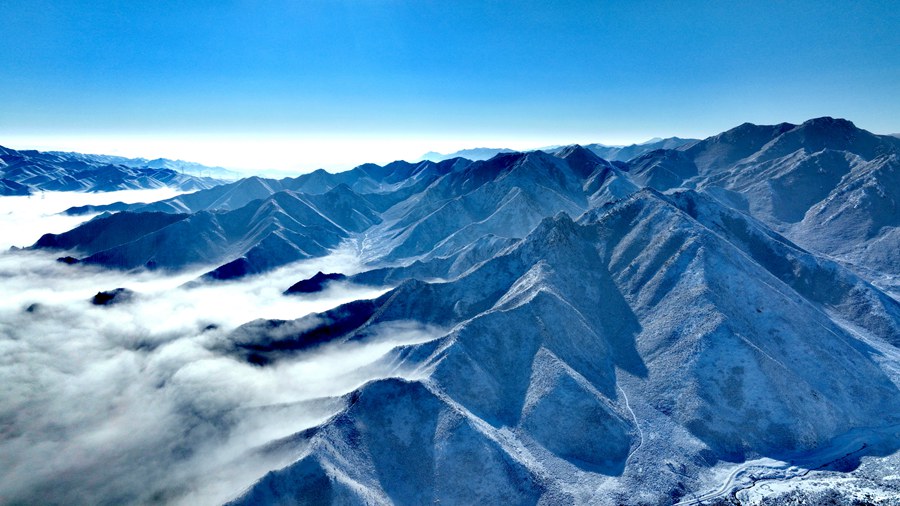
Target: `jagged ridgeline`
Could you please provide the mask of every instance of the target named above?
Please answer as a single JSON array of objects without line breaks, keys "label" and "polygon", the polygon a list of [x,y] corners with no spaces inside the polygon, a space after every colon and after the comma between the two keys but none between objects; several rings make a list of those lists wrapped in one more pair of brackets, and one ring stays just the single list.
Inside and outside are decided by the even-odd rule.
[{"label": "jagged ridgeline", "polygon": [[390,288],[384,295],[292,321],[255,321],[209,346],[219,353],[266,368],[331,343],[365,343],[388,325],[412,321],[443,330],[436,339],[395,349],[382,359],[395,376],[369,383],[343,397],[342,408],[323,424],[274,445],[295,451],[293,464],[265,475],[234,503],[446,504],[673,504],[703,492],[714,466],[765,457],[796,462],[810,470],[827,463],[846,434],[865,433],[860,455],[889,455],[900,449],[893,427],[900,423],[900,379],[894,351],[900,343],[900,308],[895,284],[900,268],[900,138],[872,134],[843,119],[819,118],[797,125],[743,125],[705,140],[667,139],[645,149],[618,148],[609,161],[598,155],[602,146],[568,146],[547,151],[501,152],[486,160],[452,159],[362,166],[336,175],[321,171],[283,180],[249,178],[154,203],[72,210],[106,213],[68,232],[43,236],[33,248],[53,248],[84,263],[120,269],[179,269],[212,265],[202,281],[210,283],[268,271],[295,261],[325,255],[342,244],[353,244],[367,267],[361,273],[322,273],[309,280],[286,280],[296,296],[310,296],[324,287],[349,283]]}]

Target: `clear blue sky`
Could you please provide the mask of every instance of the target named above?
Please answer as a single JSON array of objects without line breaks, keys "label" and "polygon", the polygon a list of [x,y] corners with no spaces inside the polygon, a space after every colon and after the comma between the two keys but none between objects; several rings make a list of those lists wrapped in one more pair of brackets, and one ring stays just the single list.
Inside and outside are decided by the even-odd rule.
[{"label": "clear blue sky", "polygon": [[746,121],[759,123],[796,122],[822,115],[845,117],[879,134],[900,131],[900,5],[895,1],[674,2],[652,1],[574,1],[278,0],[140,1],[0,0],[0,145],[29,139],[190,137],[239,138],[400,139],[417,139],[417,146],[496,143],[629,142],[656,136],[707,136]]}]

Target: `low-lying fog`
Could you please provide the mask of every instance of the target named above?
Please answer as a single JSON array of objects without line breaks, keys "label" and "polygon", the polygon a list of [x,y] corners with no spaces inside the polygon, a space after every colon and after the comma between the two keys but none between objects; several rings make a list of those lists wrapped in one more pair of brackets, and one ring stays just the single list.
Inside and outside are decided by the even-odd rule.
[{"label": "low-lying fog", "polygon": [[[353,273],[361,268],[348,248],[324,258],[299,263],[245,281],[186,288],[181,285],[207,271],[209,266],[178,274],[120,272],[55,262],[57,255],[40,252],[5,252],[0,255],[0,422],[0,502],[113,504],[157,502],[191,504],[217,504],[232,498],[267,471],[287,464],[296,454],[253,451],[260,446],[322,422],[340,405],[324,398],[340,395],[383,374],[370,365],[396,345],[433,338],[438,331],[410,323],[382,330],[380,338],[366,344],[332,345],[261,368],[210,350],[236,326],[257,318],[296,318],[353,300],[379,296],[383,290],[341,285],[311,297],[282,296],[286,287],[319,271]],[[27,245],[47,231],[60,232],[84,219],[52,216],[51,211],[100,200],[96,195],[49,195],[44,199],[0,198],[2,245]],[[96,292],[125,286],[137,293],[129,302],[108,306],[93,306],[90,301]],[[140,195],[103,195],[118,200],[148,197]]]},{"label": "low-lying fog", "polygon": [[58,233],[66,231],[87,220],[90,216],[68,216],[59,213],[73,206],[110,204],[119,201],[127,203],[150,202],[171,198],[184,192],[169,188],[148,190],[132,190],[112,192],[85,193],[73,192],[44,192],[29,196],[0,196],[0,251],[4,251],[13,246],[20,247],[32,245],[45,233]]}]

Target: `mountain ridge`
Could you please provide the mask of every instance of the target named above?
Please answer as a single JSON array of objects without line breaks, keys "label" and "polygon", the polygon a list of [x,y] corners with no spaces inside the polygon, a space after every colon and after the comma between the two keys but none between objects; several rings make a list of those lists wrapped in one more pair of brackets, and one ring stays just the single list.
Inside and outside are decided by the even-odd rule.
[{"label": "mountain ridge", "polygon": [[82,191],[103,192],[121,190],[171,187],[186,191],[212,188],[222,182],[218,179],[188,175],[168,167],[159,167],[127,165],[117,157],[106,157],[98,155],[83,155],[78,153],[44,152],[33,150],[18,151],[0,147],[0,195],[29,195],[38,191]]},{"label": "mountain ridge", "polygon": [[[628,170],[638,183],[662,190],[681,187],[696,188],[713,194],[733,207],[749,213],[803,246],[867,270],[881,270],[897,276],[900,270],[887,251],[899,246],[900,215],[896,207],[899,198],[894,193],[896,159],[900,154],[900,142],[894,137],[877,135],[858,128],[848,120],[823,117],[809,120],[799,125],[787,123],[760,126],[746,123],[723,133],[677,149],[652,151],[631,161]],[[856,217],[851,219],[852,209],[836,207],[837,202],[866,202],[866,207],[856,206]],[[848,223],[841,227],[826,226],[825,220],[838,220],[840,214]],[[868,230],[866,234],[841,235],[851,230]],[[872,213],[879,213],[878,219],[873,219]]]},{"label": "mountain ridge", "polygon": [[[654,137],[646,142],[627,145],[608,145],[597,143],[586,144],[585,147],[604,159],[611,161],[627,161],[637,156],[656,149],[672,149],[695,142],[697,139],[673,137],[665,138]],[[448,154],[444,154],[431,151],[421,156],[420,159],[434,162],[455,158],[463,158],[474,161],[480,161],[487,160],[499,154],[512,153],[517,151],[506,148],[492,148],[480,147],[460,150]],[[566,146],[549,146],[527,151],[543,151],[552,153]]]},{"label": "mountain ridge", "polygon": [[91,154],[74,152],[58,151],[46,151],[47,154],[98,162],[111,165],[122,165],[134,168],[168,169],[191,175],[213,177],[226,180],[238,179],[242,174],[219,166],[209,166],[179,159],[174,160],[165,158],[148,159],[140,157],[132,158],[114,155]]}]

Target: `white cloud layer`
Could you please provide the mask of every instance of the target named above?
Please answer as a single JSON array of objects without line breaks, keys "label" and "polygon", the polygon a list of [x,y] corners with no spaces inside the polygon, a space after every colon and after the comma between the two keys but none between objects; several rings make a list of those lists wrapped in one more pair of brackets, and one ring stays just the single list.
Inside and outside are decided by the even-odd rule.
[{"label": "white cloud layer", "polygon": [[58,233],[66,231],[89,219],[92,216],[70,216],[59,214],[70,207],[84,205],[102,205],[120,201],[128,203],[156,201],[173,197],[184,192],[169,188],[147,190],[130,190],[111,192],[88,193],[74,192],[44,192],[29,196],[8,196],[0,197],[0,250],[5,250],[12,246],[22,247],[31,245],[45,233]]},{"label": "white cloud layer", "polygon": [[[215,345],[237,326],[255,318],[292,319],[356,299],[377,297],[383,290],[338,286],[312,297],[282,296],[283,289],[317,271],[352,273],[361,267],[351,253],[340,251],[326,258],[294,264],[269,274],[235,282],[191,288],[181,286],[207,269],[173,275],[111,271],[81,265],[69,266],[54,261],[55,255],[39,252],[15,252],[0,254],[0,463],[0,498],[11,502],[108,504],[160,502],[187,504],[217,504],[232,497],[269,470],[287,464],[296,454],[259,451],[254,448],[321,422],[339,407],[326,397],[341,395],[384,373],[368,367],[397,344],[433,339],[441,330],[410,324],[382,329],[379,338],[365,344],[330,345],[260,368],[217,353]],[[137,293],[129,303],[96,307],[89,302],[96,292],[125,286]],[[28,226],[40,227],[39,218]]]}]

